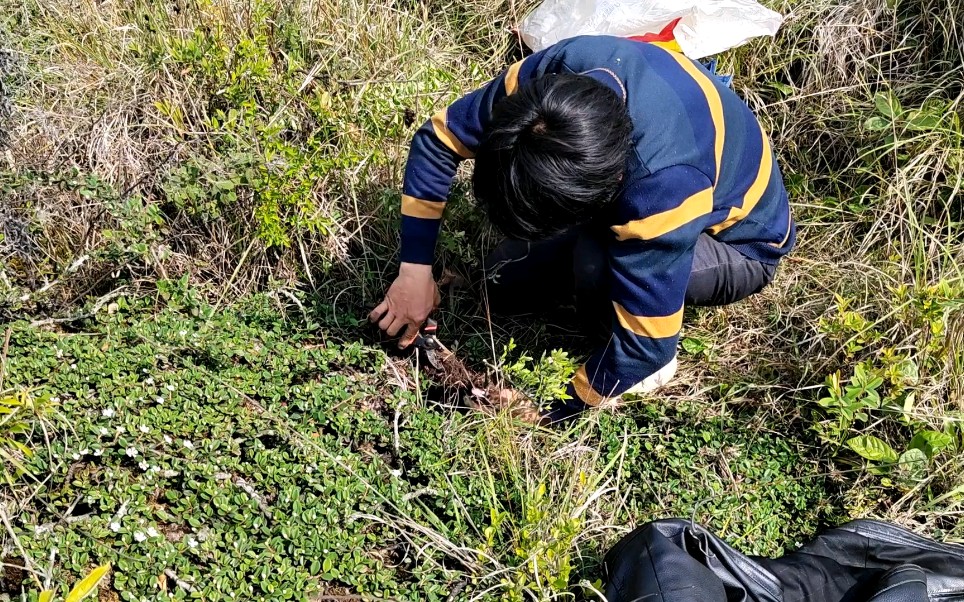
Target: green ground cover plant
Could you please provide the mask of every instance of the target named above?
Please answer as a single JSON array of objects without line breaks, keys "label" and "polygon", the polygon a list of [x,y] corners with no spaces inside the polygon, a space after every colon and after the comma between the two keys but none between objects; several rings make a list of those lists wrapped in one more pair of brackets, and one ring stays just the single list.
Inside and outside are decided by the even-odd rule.
[{"label": "green ground cover plant", "polygon": [[[95,592],[100,600],[598,599],[601,554],[623,533],[647,519],[682,516],[706,523],[747,553],[780,554],[825,526],[855,517],[877,517],[949,540],[964,538],[964,278],[964,128],[964,7],[950,1],[767,2],[788,17],[776,40],[758,40],[721,56],[720,67],[772,134],[800,227],[800,242],[771,287],[742,304],[687,312],[677,379],[663,391],[587,417],[566,431],[545,431],[457,408],[407,355],[393,352],[364,329],[363,318],[393,274],[401,172],[409,137],[428,115],[495,74],[522,53],[511,31],[533,2],[410,0],[190,0],[146,1],[0,0],[0,554],[0,599],[63,599],[99,566],[111,566]],[[559,315],[526,322],[491,319],[476,294],[453,288],[439,310],[440,337],[472,366],[540,398],[555,395],[589,347]],[[455,189],[443,234],[438,270],[467,277],[494,240],[463,181]]]}]

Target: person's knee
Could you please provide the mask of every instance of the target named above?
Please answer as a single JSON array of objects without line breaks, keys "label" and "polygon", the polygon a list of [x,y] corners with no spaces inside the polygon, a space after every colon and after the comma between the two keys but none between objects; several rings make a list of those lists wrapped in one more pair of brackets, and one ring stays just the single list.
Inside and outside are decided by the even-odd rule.
[{"label": "person's knee", "polygon": [[778,264],[762,264],[763,270],[760,279],[761,284],[754,294],[761,292],[764,289],[769,286],[774,282],[777,270]]}]

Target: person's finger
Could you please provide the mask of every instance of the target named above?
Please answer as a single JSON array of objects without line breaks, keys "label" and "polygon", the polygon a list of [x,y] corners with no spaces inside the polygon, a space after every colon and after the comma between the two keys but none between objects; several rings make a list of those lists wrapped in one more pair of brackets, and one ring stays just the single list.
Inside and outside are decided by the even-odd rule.
[{"label": "person's finger", "polygon": [[404,319],[396,317],[386,330],[386,333],[390,336],[394,337],[406,326],[406,322]]},{"label": "person's finger", "polygon": [[383,314],[385,314],[388,309],[388,303],[387,299],[382,301],[379,305],[370,312],[369,319],[373,324],[379,321]]},{"label": "person's finger", "polygon": [[388,310],[378,323],[379,328],[384,331],[388,329],[390,325],[394,322],[396,318],[394,314],[391,310]]},{"label": "person's finger", "polygon": [[419,332],[419,327],[413,323],[409,322],[406,330],[399,341],[399,347],[402,349],[406,348],[413,344]]}]

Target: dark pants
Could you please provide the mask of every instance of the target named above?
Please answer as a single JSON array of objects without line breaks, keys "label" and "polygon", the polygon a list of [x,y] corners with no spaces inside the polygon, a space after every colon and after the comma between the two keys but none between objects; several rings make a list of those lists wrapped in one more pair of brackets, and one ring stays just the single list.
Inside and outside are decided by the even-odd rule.
[{"label": "dark pants", "polygon": [[[487,257],[484,264],[487,296],[494,312],[516,314],[532,313],[574,304],[583,325],[592,331],[605,330],[608,337],[611,319],[610,276],[606,243],[598,232],[587,228],[579,228],[549,240],[532,243],[514,240],[505,240]],[[755,261],[705,233],[698,238],[685,303],[689,306],[719,306],[736,302],[760,291],[773,280],[777,266]]]}]

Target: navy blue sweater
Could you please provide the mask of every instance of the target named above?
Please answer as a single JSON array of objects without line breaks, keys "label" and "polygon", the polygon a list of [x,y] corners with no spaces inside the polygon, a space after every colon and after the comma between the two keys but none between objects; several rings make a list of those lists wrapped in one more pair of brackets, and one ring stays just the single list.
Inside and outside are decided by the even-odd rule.
[{"label": "navy blue sweater", "polygon": [[405,174],[402,204],[401,261],[431,264],[444,206],[459,162],[474,157],[496,102],[534,78],[553,73],[584,73],[613,88],[625,101],[634,129],[624,191],[611,214],[610,267],[612,271],[613,335],[608,344],[595,352],[577,373],[569,389],[572,397],[590,406],[619,395],[659,369],[674,357],[682,323],[684,299],[698,236],[706,232],[752,258],[772,265],[790,250],[795,240],[795,229],[780,172],[766,134],[743,101],[698,63],[657,45],[609,36],[585,36],[566,40],[510,66],[502,75],[438,113],[420,128],[413,139]]}]

